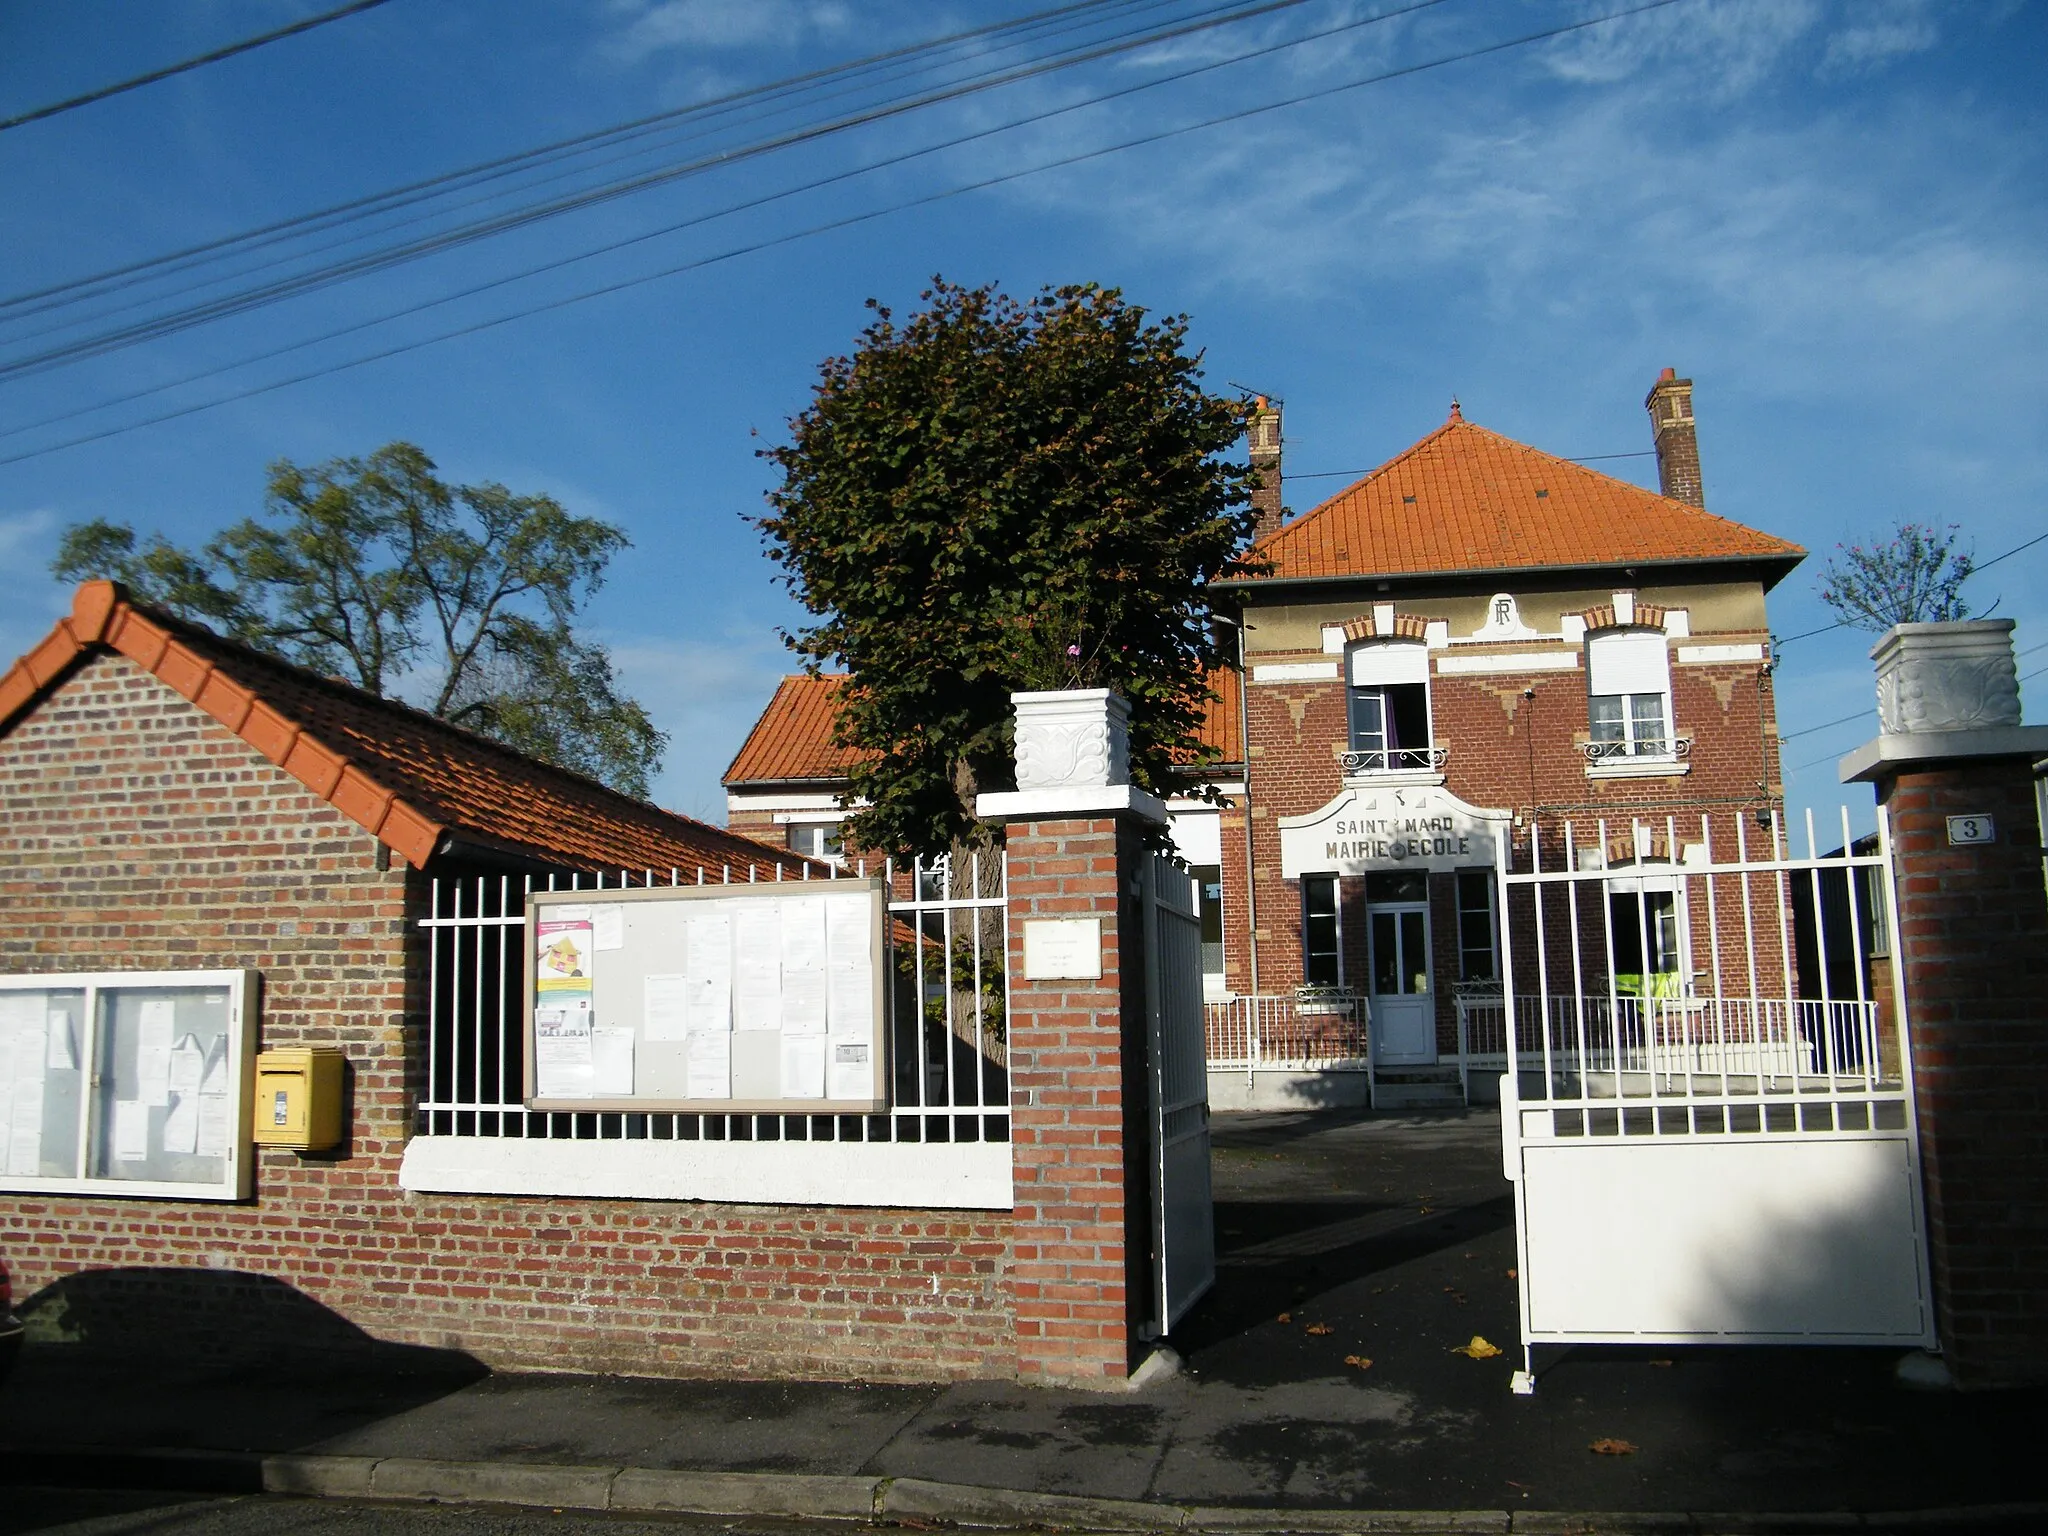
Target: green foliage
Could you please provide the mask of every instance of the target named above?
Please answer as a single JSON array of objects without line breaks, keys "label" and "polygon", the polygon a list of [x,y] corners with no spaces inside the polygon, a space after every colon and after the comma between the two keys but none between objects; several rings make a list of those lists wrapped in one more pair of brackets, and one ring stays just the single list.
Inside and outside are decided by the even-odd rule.
[{"label": "green foliage", "polygon": [[1845,625],[1880,633],[1897,624],[1964,620],[1973,616],[1959,589],[1976,568],[1971,552],[1953,550],[1960,531],[1956,525],[1941,527],[1902,522],[1887,542],[1839,547],[1822,570],[1819,597]]},{"label": "green foliage", "polygon": [[627,539],[614,525],[570,515],[553,497],[516,495],[501,485],[449,486],[418,447],[395,442],[365,458],[340,459],[305,470],[285,460],[272,466],[263,518],[237,522],[196,551],[183,551],[156,536],[141,544],[131,527],[95,520],[66,529],[53,570],[63,580],[112,577],[146,603],[210,626],[274,655],[383,695],[403,689],[432,713],[635,795],[645,795],[666,741],[639,704],[618,694],[605,650],[575,639],[572,622]]},{"label": "green foliage", "polygon": [[1248,470],[1217,458],[1243,435],[1244,406],[1201,389],[1199,359],[1185,351],[1186,317],[1151,320],[1116,291],[1087,286],[1047,290],[1022,304],[990,288],[966,289],[935,280],[924,310],[900,324],[880,305],[852,355],[827,359],[810,406],[791,422],[791,442],[764,452],[785,477],[759,524],[792,592],[820,622],[784,638],[814,664],[839,662],[851,676],[841,695],[840,740],[874,755],[854,769],[853,790],[871,804],[848,823],[848,836],[868,847],[929,855],[981,838],[973,796],[1011,782],[1009,691],[1042,687],[1109,686],[1131,702],[1133,780],[1156,793],[1169,787],[1174,764],[1198,760],[1207,670],[1230,660],[1210,625],[1203,589],[1235,566],[1253,530]]}]

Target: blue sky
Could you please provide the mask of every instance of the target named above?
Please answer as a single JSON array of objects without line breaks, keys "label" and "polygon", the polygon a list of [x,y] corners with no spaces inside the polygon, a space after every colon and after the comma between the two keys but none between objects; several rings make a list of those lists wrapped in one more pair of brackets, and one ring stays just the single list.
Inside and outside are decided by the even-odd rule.
[{"label": "blue sky", "polygon": [[[590,609],[590,623],[672,739],[659,799],[720,820],[718,776],[788,661],[775,630],[798,620],[748,523],[772,477],[755,455],[804,404],[820,358],[850,345],[870,296],[907,309],[930,274],[1011,288],[1093,279],[1153,309],[1188,313],[1213,388],[1236,382],[1285,397],[1289,475],[1370,469],[1440,423],[1454,394],[1472,420],[1565,456],[1646,451],[1645,391],[1663,365],[1694,378],[1708,506],[1815,551],[1771,600],[1781,636],[1829,622],[1813,593],[1822,556],[1903,518],[1959,524],[1982,559],[2048,530],[2048,256],[2043,5],[1872,0],[1694,0],[1347,91],[1331,88],[1628,6],[1628,0],[1451,0],[1371,23],[1392,1],[1312,0],[1253,20],[957,100],[689,178],[152,342],[0,384],[1,651],[25,649],[68,602],[46,568],[63,525],[102,515],[192,543],[259,506],[266,463],[364,453],[400,437],[426,447],[449,477],[544,491],[625,527],[635,543]],[[737,0],[394,0],[376,9],[207,68],[0,135],[0,295],[39,288],[576,134],[1024,12],[1008,6]],[[334,0],[0,0],[0,118],[328,9]],[[1834,758],[1875,733],[1872,718],[1825,725],[1870,703],[1869,637],[1841,629],[1787,645],[1777,681],[1794,805],[1868,804],[1868,791],[1835,784]],[[62,441],[693,262],[692,270],[74,447]],[[2048,641],[2048,543],[1975,577],[1970,595],[2018,621],[2021,652]],[[379,317],[485,281],[646,234],[632,246],[404,318]],[[1318,98],[1034,173],[1047,163],[1320,91]],[[183,385],[175,381],[365,321],[353,335]],[[1092,98],[1258,49],[1264,56],[1090,105]],[[863,173],[875,163],[1032,115],[1038,121]],[[1128,18],[1190,15],[1208,0],[1130,0]],[[860,173],[738,214],[704,215],[841,172]],[[1286,493],[1298,511],[1345,482],[1301,478]],[[156,394],[48,426],[23,425],[164,385]],[[1653,485],[1653,459],[1619,458],[1598,467]]]}]

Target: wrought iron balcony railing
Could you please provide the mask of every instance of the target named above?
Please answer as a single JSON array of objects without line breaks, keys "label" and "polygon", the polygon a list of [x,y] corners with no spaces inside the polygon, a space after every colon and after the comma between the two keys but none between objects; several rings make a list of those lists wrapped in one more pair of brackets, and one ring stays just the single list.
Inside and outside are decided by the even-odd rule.
[{"label": "wrought iron balcony railing", "polygon": [[1347,751],[1340,755],[1340,771],[1346,775],[1354,775],[1410,771],[1442,771],[1447,760],[1448,748],[1443,746],[1370,749]]},{"label": "wrought iron balcony railing", "polygon": [[1580,749],[1588,762],[1594,765],[1634,760],[1663,761],[1682,761],[1688,759],[1692,742],[1691,734],[1680,734],[1669,737],[1640,737],[1632,741],[1621,739],[1596,739],[1583,742]]}]

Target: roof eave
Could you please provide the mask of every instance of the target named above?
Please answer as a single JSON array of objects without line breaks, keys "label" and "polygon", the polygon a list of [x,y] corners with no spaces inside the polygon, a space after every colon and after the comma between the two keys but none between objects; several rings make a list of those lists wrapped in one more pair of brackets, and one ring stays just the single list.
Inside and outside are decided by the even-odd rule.
[{"label": "roof eave", "polygon": [[1477,567],[1435,570],[1365,571],[1329,575],[1245,577],[1217,581],[1212,586],[1242,598],[1264,590],[1316,587],[1334,588],[1384,583],[1409,585],[1464,580],[1502,580],[1568,576],[1582,573],[1663,571],[1685,568],[1703,572],[1717,569],[1755,567],[1765,572],[1763,586],[1768,592],[1805,559],[1808,552],[1802,549],[1797,552],[1655,560],[1637,560],[1545,566]]}]

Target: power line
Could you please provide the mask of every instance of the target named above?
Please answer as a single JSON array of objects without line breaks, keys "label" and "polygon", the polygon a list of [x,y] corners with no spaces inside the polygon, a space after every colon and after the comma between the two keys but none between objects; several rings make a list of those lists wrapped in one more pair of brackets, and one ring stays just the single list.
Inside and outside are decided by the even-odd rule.
[{"label": "power line", "polygon": [[1850,722],[1863,719],[1876,712],[1873,706],[1858,711],[1850,715],[1799,730],[1791,733],[1782,734],[1777,738],[1781,744],[1795,739]]},{"label": "power line", "polygon": [[0,312],[28,306],[28,313],[47,307],[31,303],[116,283],[117,279],[141,280],[154,271],[177,270],[199,259],[217,256],[236,247],[255,247],[290,238],[294,232],[330,227],[337,222],[408,205],[444,189],[479,183],[607,144],[659,132],[691,118],[712,118],[754,101],[794,95],[832,78],[849,78],[910,57],[1008,31],[1027,32],[1035,26],[1105,9],[1126,11],[1150,9],[1173,0],[1088,0],[1071,3],[822,68],[560,140],[389,189],[41,289],[0,298]]},{"label": "power line", "polygon": [[[507,157],[494,168],[475,168],[356,201],[355,213],[328,210],[211,243],[211,255],[170,255],[42,292],[56,297],[23,296],[11,317],[0,312],[0,326],[37,314],[80,308],[129,288],[157,285],[157,293],[97,311],[99,321],[229,280],[204,270],[236,263],[269,247],[298,247],[231,273],[244,278],[505,197],[510,190],[490,185],[518,177],[522,193],[661,151],[663,145],[633,141],[667,139],[670,147],[712,135],[716,120],[750,113],[756,123],[801,109],[806,95],[816,104],[856,93],[871,78],[893,69],[899,79],[948,67],[945,49],[967,36],[981,41],[977,61],[1016,48],[1032,36],[1092,27],[1105,7],[1125,20],[1140,12],[1181,4],[1183,0],[1085,0],[1079,4],[896,50],[748,90],[630,124]],[[14,332],[14,344],[63,331],[85,321],[60,317],[42,329]],[[156,280],[195,270],[203,273],[195,281],[164,290]],[[379,219],[382,225],[365,233],[361,227]]]},{"label": "power line", "polygon": [[1565,23],[1429,60],[1147,134],[811,226],[804,229],[762,239],[635,277],[627,278],[260,385],[217,398],[0,459],[6,465],[112,437],[395,357],[653,282],[956,197],[1206,129],[1253,118],[1293,106],[1544,41],[1676,4],[1680,0],[1641,0],[1637,4],[1598,16]]},{"label": "power line", "polygon": [[[821,125],[811,125],[761,141],[478,220],[403,244],[369,253],[21,357],[0,366],[0,378],[19,377],[177,333],[340,282],[606,202],[711,169],[729,167],[766,154],[1011,83],[1303,4],[1306,0],[1263,0],[1254,4],[1169,28],[1128,35],[1065,57],[1037,61],[857,112]],[[1443,0],[1417,0],[1410,10],[1437,4]]]},{"label": "power line", "polygon": [[[537,265],[225,364],[1,431],[0,440],[207,379],[354,334],[400,318],[419,313],[687,229],[960,146],[1117,99],[1431,7],[1442,0],[1411,0],[1411,4],[1368,17],[1354,19],[1299,37],[1038,112],[775,192],[758,195],[666,226]],[[173,417],[153,417],[136,425],[145,425]]]},{"label": "power line", "polygon": [[355,0],[350,4],[96,90],[1,120],[0,132],[61,114],[261,47],[387,3],[387,0]]}]

